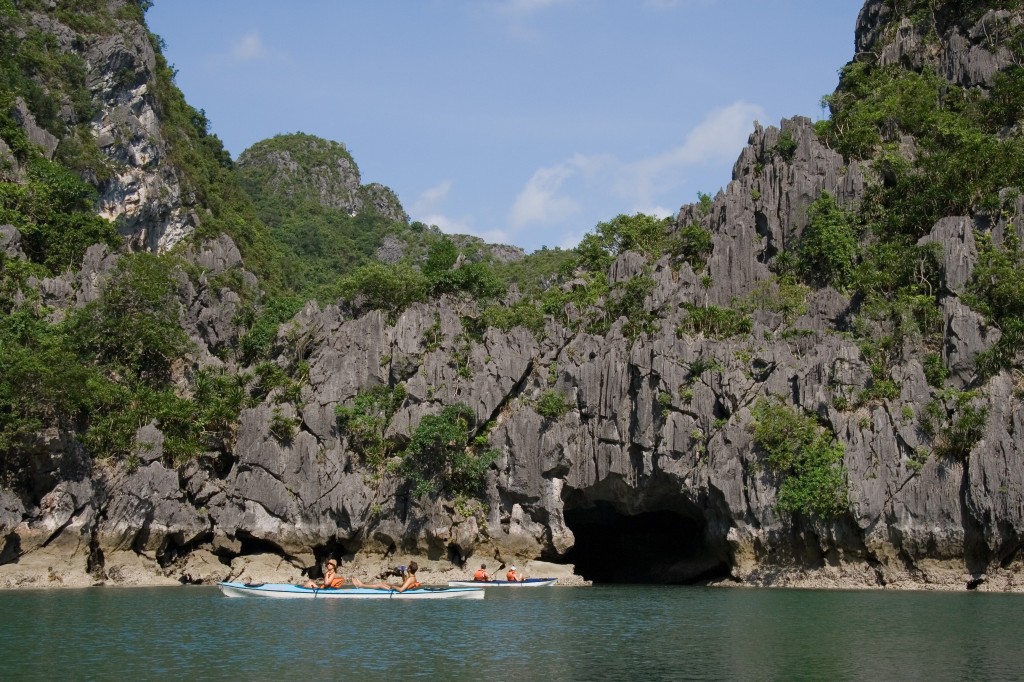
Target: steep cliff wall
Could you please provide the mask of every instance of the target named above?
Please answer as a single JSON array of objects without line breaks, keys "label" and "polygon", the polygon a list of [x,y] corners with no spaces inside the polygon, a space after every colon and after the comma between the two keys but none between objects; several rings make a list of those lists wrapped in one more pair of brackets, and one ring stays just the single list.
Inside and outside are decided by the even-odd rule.
[{"label": "steep cliff wall", "polygon": [[[279,329],[272,354],[275,366],[296,376],[292,394],[278,387],[242,411],[227,448],[182,463],[165,454],[165,436],[155,423],[141,426],[132,464],[88,460],[79,446],[51,433],[50,450],[63,467],[36,496],[0,489],[0,584],[48,582],[48,567],[101,581],[129,582],[155,575],[184,580],[291,578],[330,554],[368,565],[416,555],[437,571],[460,570],[474,559],[566,561],[591,580],[683,583],[724,579],[751,584],[989,587],[1017,590],[1024,522],[1024,427],[1019,370],[1005,369],[980,378],[975,360],[998,341],[1001,331],[968,305],[966,290],[980,257],[976,235],[1020,235],[1024,201],[1009,194],[999,216],[948,216],[923,228],[919,244],[938,243],[934,288],[942,365],[950,371],[946,385],[936,387],[922,351],[906,336],[887,364],[865,350],[886,328],[862,317],[860,295],[827,287],[799,289],[799,301],[784,302],[777,258],[797,245],[810,223],[809,210],[825,191],[852,212],[886,179],[873,160],[853,160],[828,147],[809,120],[795,116],[776,127],[756,126],[735,165],[732,182],[708,203],[683,206],[671,229],[699,226],[712,234],[711,255],[701,264],[621,252],[607,271],[612,285],[648,276],[654,284],[641,305],[653,328],[637,334],[626,316],[611,321],[607,332],[580,323],[584,313],[570,304],[535,333],[517,326],[506,332],[479,324],[484,312],[470,299],[449,297],[413,305],[393,318],[377,310],[354,318],[347,307],[311,303]],[[402,385],[405,397],[386,423],[386,438],[406,444],[424,417],[460,402],[472,411],[470,435],[498,452],[485,474],[483,499],[416,493],[394,455],[373,466],[334,413],[370,387]],[[868,0],[857,27],[858,52],[872,52],[881,64],[934,65],[952,84],[986,85],[1015,58],[1012,47],[983,38],[992,26],[1019,27],[1020,11],[993,10],[976,17],[925,16],[896,21],[892,3]],[[841,447],[842,503],[837,515],[794,511],[782,501],[785,473],[773,468],[757,433],[759,409],[777,403],[806,416]],[[202,365],[237,370],[231,352],[242,334],[239,296],[222,281],[245,265],[230,238],[193,245],[184,257],[202,274],[179,277],[184,326],[198,349],[176,372],[183,383]],[[117,258],[94,246],[80,272],[40,283],[49,303],[59,308],[90,301]],[[100,122],[134,111],[133,138],[156,144],[141,77],[136,87],[108,92]],[[362,202],[354,162],[349,170],[314,183],[320,201],[347,211]],[[692,326],[694,309],[747,310],[750,326],[739,334]],[[151,209],[136,214],[150,248],[169,242],[176,210]],[[159,152],[123,162],[122,189],[159,181]],[[966,414],[987,415],[963,453],[946,441]],[[140,42],[127,60],[144,71],[149,48]],[[547,395],[561,396],[565,409],[553,412],[541,406]],[[5,252],[18,258],[16,235],[7,235]],[[110,195],[117,212],[133,203]]]}]

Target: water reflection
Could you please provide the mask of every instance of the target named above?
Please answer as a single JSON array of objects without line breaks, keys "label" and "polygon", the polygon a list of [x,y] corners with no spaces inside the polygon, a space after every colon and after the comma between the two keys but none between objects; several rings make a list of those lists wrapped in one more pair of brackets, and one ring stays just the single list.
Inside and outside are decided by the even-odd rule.
[{"label": "water reflection", "polygon": [[318,679],[629,680],[980,680],[1017,678],[1024,669],[1024,625],[1019,617],[1024,595],[799,591],[620,586],[491,591],[482,602],[408,602],[270,601],[224,598],[213,588],[99,589],[0,593],[0,679],[156,679],[172,675],[217,679],[314,678]]}]

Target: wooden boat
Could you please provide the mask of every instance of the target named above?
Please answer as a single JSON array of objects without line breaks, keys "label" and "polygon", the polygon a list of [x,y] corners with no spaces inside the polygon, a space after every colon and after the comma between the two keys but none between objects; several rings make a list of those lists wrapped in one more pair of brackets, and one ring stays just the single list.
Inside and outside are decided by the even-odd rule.
[{"label": "wooden boat", "polygon": [[558,579],[552,578],[528,578],[523,581],[494,580],[490,581],[458,580],[448,580],[448,586],[464,588],[477,587],[541,587],[554,585]]},{"label": "wooden boat", "polygon": [[375,588],[344,587],[336,589],[307,588],[299,585],[274,583],[254,583],[220,582],[218,585],[223,594],[229,597],[255,597],[285,599],[393,599],[409,600],[432,599],[483,599],[485,590],[480,587],[422,587],[401,592],[394,590]]}]

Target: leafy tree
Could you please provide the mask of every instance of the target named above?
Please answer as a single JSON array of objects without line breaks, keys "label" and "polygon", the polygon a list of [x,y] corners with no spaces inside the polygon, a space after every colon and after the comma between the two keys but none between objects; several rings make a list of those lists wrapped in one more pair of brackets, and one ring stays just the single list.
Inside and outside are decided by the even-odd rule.
[{"label": "leafy tree", "polygon": [[304,305],[304,301],[301,297],[293,295],[280,295],[271,297],[262,307],[249,306],[241,312],[238,318],[239,323],[247,327],[247,331],[241,339],[240,348],[243,362],[250,364],[267,356],[276,337],[280,325],[294,317]]},{"label": "leafy tree", "polygon": [[341,295],[358,310],[373,309],[385,311],[390,319],[395,319],[401,311],[413,303],[427,300],[428,280],[419,271],[407,265],[388,266],[379,262],[370,262],[359,268],[350,276],[342,280],[340,287]]},{"label": "leafy tree", "polygon": [[121,238],[110,222],[94,214],[96,190],[60,164],[38,157],[30,161],[27,184],[0,183],[0,220],[14,224],[22,234],[24,251],[33,261],[44,265],[52,273],[59,273],[69,268],[78,267],[87,248],[94,243],[104,243],[113,248],[121,245]]},{"label": "leafy tree", "polygon": [[801,235],[797,249],[797,261],[799,270],[805,280],[818,286],[833,286],[843,290],[851,284],[855,261],[859,248],[855,226],[856,216],[840,208],[830,193],[822,192],[818,199],[808,209],[809,223]]},{"label": "leafy tree", "polygon": [[656,259],[665,251],[667,230],[670,220],[639,213],[632,216],[620,215],[610,221],[599,223],[593,232],[586,235],[577,248],[581,265],[590,270],[606,270],[619,254],[632,250]]},{"label": "leafy tree", "polygon": [[429,278],[434,278],[447,272],[453,268],[457,261],[458,257],[458,250],[453,241],[449,237],[444,236],[430,247],[427,259],[423,269],[424,274]]},{"label": "leafy tree", "polygon": [[489,265],[482,263],[470,263],[456,269],[436,273],[428,277],[431,291],[434,295],[464,293],[478,300],[494,299],[504,293],[505,289],[504,283],[495,273]]},{"label": "leafy tree", "polygon": [[710,231],[696,224],[680,228],[675,234],[669,236],[668,245],[668,250],[674,257],[689,263],[694,270],[698,272],[702,270],[713,250],[713,237]]},{"label": "leafy tree", "polygon": [[828,518],[839,516],[848,509],[848,495],[845,479],[846,471],[842,464],[844,449],[831,432],[818,425],[814,418],[801,413],[775,400],[762,398],[753,409],[755,443],[764,454],[767,468],[782,478],[778,505],[781,510]]},{"label": "leafy tree", "polygon": [[1016,235],[1011,233],[1002,247],[995,245],[989,235],[978,235],[979,258],[965,297],[968,304],[983,314],[1001,330],[1001,336],[995,346],[982,354],[978,359],[979,370],[983,376],[988,377],[1003,369],[1021,366],[1022,349],[1024,349],[1024,252]]},{"label": "leafy tree", "polygon": [[544,314],[535,303],[523,301],[510,307],[497,305],[490,306],[483,311],[482,318],[485,325],[496,327],[504,331],[508,331],[517,326],[523,327],[538,335],[543,331],[545,322]]},{"label": "leafy tree", "polygon": [[392,417],[406,399],[405,385],[400,384],[393,388],[381,385],[359,392],[350,406],[338,405],[335,412],[339,427],[343,433],[347,435],[349,447],[360,453],[366,463],[374,470],[379,470],[395,448],[395,444],[384,435]]},{"label": "leafy tree", "polygon": [[28,306],[0,312],[0,480],[11,486],[24,483],[31,474],[30,458],[37,433],[49,428],[72,432],[87,417],[95,388],[104,382],[102,375],[94,369],[81,363],[61,327],[51,325],[34,309]]},{"label": "leafy tree", "polygon": [[103,286],[101,298],[76,311],[70,319],[76,343],[83,351],[103,363],[124,369],[155,385],[168,379],[172,362],[183,356],[190,349],[190,341],[180,325],[181,307],[177,295],[177,286],[170,259],[143,252],[122,257]]},{"label": "leafy tree", "polygon": [[404,471],[415,484],[417,494],[428,494],[440,489],[457,496],[461,495],[472,496],[478,494],[485,472],[498,454],[495,450],[481,451],[471,443],[472,425],[476,419],[471,408],[461,402],[444,407],[438,414],[423,417],[414,431],[404,453]]}]

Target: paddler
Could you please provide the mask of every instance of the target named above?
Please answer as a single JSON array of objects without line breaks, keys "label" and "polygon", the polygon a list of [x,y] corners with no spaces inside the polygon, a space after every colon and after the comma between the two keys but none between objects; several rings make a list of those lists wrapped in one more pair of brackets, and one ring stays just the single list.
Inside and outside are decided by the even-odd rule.
[{"label": "paddler", "polygon": [[337,574],[337,568],[338,562],[333,558],[328,560],[326,567],[322,584],[309,580],[303,587],[314,589],[336,589],[344,586],[346,580],[341,576]]},{"label": "paddler", "polygon": [[521,582],[525,580],[525,576],[517,572],[516,566],[512,565],[506,575],[506,580],[510,582]]}]

